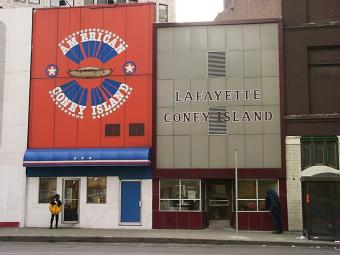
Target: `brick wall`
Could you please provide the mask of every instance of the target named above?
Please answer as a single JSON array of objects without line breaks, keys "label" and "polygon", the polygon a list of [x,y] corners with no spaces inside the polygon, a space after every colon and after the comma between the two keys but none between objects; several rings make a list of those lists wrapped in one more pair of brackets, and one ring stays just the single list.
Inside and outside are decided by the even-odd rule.
[{"label": "brick wall", "polygon": [[288,221],[288,231],[302,231],[303,226],[302,213],[302,206],[301,183],[299,175],[301,171],[301,157],[300,140],[300,136],[286,136],[286,160],[287,188],[287,199]]}]

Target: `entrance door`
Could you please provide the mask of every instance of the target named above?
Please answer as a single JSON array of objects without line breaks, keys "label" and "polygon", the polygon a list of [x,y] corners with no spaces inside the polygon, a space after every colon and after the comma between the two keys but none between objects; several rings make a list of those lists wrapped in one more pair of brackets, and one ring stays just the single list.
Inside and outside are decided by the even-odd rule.
[{"label": "entrance door", "polygon": [[121,218],[120,223],[124,225],[140,225],[141,221],[141,182],[139,181],[121,181]]},{"label": "entrance door", "polygon": [[63,184],[63,204],[64,202],[63,211],[63,223],[78,223],[79,221],[79,179],[64,179]]},{"label": "entrance door", "polygon": [[231,211],[232,189],[232,182],[228,180],[208,180],[206,185],[207,189],[207,203],[208,219],[210,222],[215,221],[222,221],[226,222],[230,220],[231,216]]}]

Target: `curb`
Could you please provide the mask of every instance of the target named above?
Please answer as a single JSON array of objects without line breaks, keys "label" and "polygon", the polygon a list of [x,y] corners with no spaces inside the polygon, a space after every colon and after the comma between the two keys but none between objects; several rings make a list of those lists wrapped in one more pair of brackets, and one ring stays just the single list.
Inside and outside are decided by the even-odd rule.
[{"label": "curb", "polygon": [[223,245],[254,245],[277,246],[281,246],[310,247],[329,247],[333,248],[335,247],[340,248],[340,244],[336,244],[328,242],[304,242],[282,241],[273,241],[243,240],[227,240],[205,239],[193,239],[171,238],[148,238],[126,237],[92,237],[48,236],[0,236],[0,242],[48,242],[52,243],[63,242],[103,243],[142,243],[165,244],[180,244]]}]

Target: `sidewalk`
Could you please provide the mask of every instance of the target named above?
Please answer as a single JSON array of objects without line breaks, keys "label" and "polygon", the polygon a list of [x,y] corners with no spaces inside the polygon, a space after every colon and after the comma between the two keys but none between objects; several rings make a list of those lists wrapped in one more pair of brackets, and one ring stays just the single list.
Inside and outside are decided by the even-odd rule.
[{"label": "sidewalk", "polygon": [[160,230],[156,229],[150,230],[102,229],[85,229],[63,228],[58,229],[38,228],[0,228],[0,241],[5,242],[83,242],[106,243],[161,243],[184,244],[205,244],[228,245],[266,245],[320,247],[331,247],[340,246],[340,243],[316,240],[311,240],[301,239],[301,233],[292,232],[288,232],[278,235],[263,231],[240,231],[236,236],[236,231],[230,228],[222,229],[187,230]]}]

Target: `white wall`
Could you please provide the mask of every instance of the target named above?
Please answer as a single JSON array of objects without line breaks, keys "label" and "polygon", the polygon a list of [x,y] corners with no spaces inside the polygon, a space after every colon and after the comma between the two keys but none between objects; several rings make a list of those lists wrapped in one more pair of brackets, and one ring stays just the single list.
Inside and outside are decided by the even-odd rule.
[{"label": "white wall", "polygon": [[6,27],[5,74],[3,100],[0,99],[0,103],[3,104],[3,113],[1,125],[2,123],[2,131],[0,145],[0,178],[1,182],[0,189],[0,222],[20,222],[20,226],[23,226],[24,222],[25,194],[25,185],[26,181],[25,168],[22,166],[23,162],[23,157],[27,144],[29,97],[30,69],[31,49],[32,8],[19,8],[17,9],[0,9],[0,22],[4,23]]},{"label": "white wall", "polygon": [[[94,228],[109,228],[113,229],[118,228],[141,229],[152,229],[152,180],[142,180],[141,190],[142,200],[141,222],[141,226],[119,226],[120,212],[120,181],[118,177],[107,177],[107,200],[106,204],[86,204],[86,198],[87,194],[86,190],[87,184],[87,177],[80,177],[80,197],[79,220],[79,224],[60,224],[61,227]],[[48,204],[38,204],[39,184],[39,177],[29,177],[27,183],[27,195],[26,218],[26,227],[49,227],[50,214],[48,210]],[[62,189],[63,177],[57,177],[57,190],[58,194],[63,194]]]},{"label": "white wall", "polygon": [[286,177],[287,185],[287,198],[288,220],[288,229],[291,231],[301,231],[303,227],[302,210],[302,200],[300,175],[301,171],[301,153],[300,136],[286,136],[286,171],[287,179]]}]

